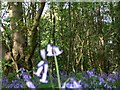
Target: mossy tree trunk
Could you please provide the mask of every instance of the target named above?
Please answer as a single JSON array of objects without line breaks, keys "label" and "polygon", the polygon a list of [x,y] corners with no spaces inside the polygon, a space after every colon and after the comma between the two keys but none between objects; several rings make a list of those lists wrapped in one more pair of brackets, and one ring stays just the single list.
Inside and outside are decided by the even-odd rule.
[{"label": "mossy tree trunk", "polygon": [[25,43],[23,36],[24,38],[22,31],[23,33],[23,29],[21,27],[23,22],[22,18],[23,20],[22,16],[23,14],[22,7],[22,3],[20,2],[15,3],[11,2],[9,2],[9,9],[10,23],[10,28],[12,31],[13,32],[12,37],[12,43],[13,41],[12,46],[12,59],[15,65],[15,69],[17,70],[21,67],[23,67],[24,63],[23,65],[24,61],[24,57],[25,59],[24,52],[24,43],[25,45],[24,41]]},{"label": "mossy tree trunk", "polygon": [[[11,29],[13,33],[12,34],[12,47],[11,56],[14,63],[15,68],[16,72],[19,68],[23,67],[29,69],[27,70],[32,70],[32,58],[34,54],[34,52],[37,46],[37,41],[36,43],[37,36],[37,32],[38,32],[37,28],[39,24],[39,21],[43,11],[45,4],[45,2],[41,2],[41,6],[38,10],[38,11],[35,15],[34,19],[33,20],[33,25],[31,25],[32,27],[30,31],[31,31],[31,36],[29,37],[26,36],[26,37],[25,39],[25,35],[26,30],[24,29],[29,29],[29,27],[24,27],[23,20],[24,16],[23,18],[23,13],[24,13],[22,9],[22,2],[18,2],[14,3],[15,2],[9,2],[9,8],[10,24],[10,29]],[[30,38],[30,43],[28,44],[26,44],[26,42],[29,43],[26,41],[25,41],[27,37],[28,38]],[[26,21],[25,23],[27,23]],[[29,53],[28,51],[29,49]]]}]

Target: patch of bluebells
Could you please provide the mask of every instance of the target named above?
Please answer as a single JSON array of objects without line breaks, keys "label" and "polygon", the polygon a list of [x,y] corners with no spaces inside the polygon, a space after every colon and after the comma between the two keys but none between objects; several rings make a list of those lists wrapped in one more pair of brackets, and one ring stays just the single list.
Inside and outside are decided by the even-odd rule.
[{"label": "patch of bluebells", "polygon": [[[115,70],[112,74],[108,74],[108,75],[104,73],[103,75],[97,74],[94,69],[91,70],[85,71],[80,74],[79,73],[79,77],[76,75],[72,73],[69,75],[67,75],[64,71],[60,71],[61,85],[62,83],[61,88],[64,90],[75,89],[80,90],[86,88],[92,88],[103,89],[110,88],[108,89],[116,88],[114,89],[119,90],[120,88],[120,72],[115,72]],[[60,49],[56,46],[52,46],[49,44],[48,43],[47,50],[48,53],[46,55],[45,49],[42,49],[40,52],[42,59],[37,65],[37,70],[38,71],[34,72],[34,76],[35,77],[32,77],[28,74],[24,68],[20,68],[20,78],[15,79],[17,80],[12,80],[12,82],[8,82],[10,81],[4,76],[3,75],[2,82],[2,88],[26,88],[37,89],[35,88],[40,87],[41,83],[46,84],[50,84],[48,76],[48,63],[46,57],[47,56],[56,56],[60,55],[63,51],[64,50],[58,50]],[[53,83],[57,83],[57,76],[56,74],[52,74],[53,79]],[[34,78],[34,79],[36,80],[31,80]]]},{"label": "patch of bluebells", "polygon": [[2,86],[3,88],[8,87],[9,83],[9,82],[6,76],[3,76],[2,79]]},{"label": "patch of bluebells", "polygon": [[93,88],[96,89],[94,88],[101,89],[109,89],[116,88],[114,89],[118,90],[119,87],[120,89],[120,76],[117,71],[116,74],[109,74],[109,75],[104,77],[104,74],[103,76],[98,74],[97,73],[96,75],[94,70],[89,70],[87,71],[82,73],[82,78],[80,79],[79,80],[76,76],[76,79],[70,78],[70,80],[66,82],[65,81],[62,85],[62,88],[66,89],[70,89],[75,88],[78,90],[79,89],[89,88]]},{"label": "patch of bluebells", "polygon": [[16,80],[12,80],[10,83],[9,80],[4,76],[3,75],[2,82],[2,88],[24,88],[23,85],[23,81],[22,80],[17,78]]},{"label": "patch of bluebells", "polygon": [[12,83],[8,85],[8,88],[23,88],[23,85],[21,81],[17,80],[12,80]]},{"label": "patch of bluebells", "polygon": [[20,77],[22,77],[22,79],[26,82],[26,86],[29,88],[32,88],[33,89],[37,87],[31,82],[31,78],[32,78],[27,72],[26,73],[24,68],[20,68],[21,74],[20,72]]},{"label": "patch of bluebells", "polygon": [[69,78],[71,79],[67,82],[64,82],[62,86],[63,89],[78,89],[82,88],[82,85],[73,78]]},{"label": "patch of bluebells", "polygon": [[32,77],[28,74],[26,72],[24,68],[20,68],[21,74],[20,72],[20,77],[24,79],[23,80],[27,81],[31,79]]},{"label": "patch of bluebells", "polygon": [[[98,88],[98,89],[106,89],[109,88],[109,89],[115,88],[116,90],[119,90],[120,87],[120,74],[117,74],[118,72],[115,73],[115,74],[110,74],[107,76],[96,74],[93,75],[93,74],[88,74],[89,73],[89,71],[92,72],[92,71],[89,70],[89,71],[84,72],[84,74],[83,73],[81,74],[82,75],[82,78],[79,79],[79,78],[76,77],[75,78],[71,77],[65,73],[63,72],[64,73],[60,72],[60,76],[61,76],[61,83],[62,83],[62,86],[61,87],[62,87],[62,89],[66,90],[67,89],[68,90],[68,89],[74,89],[74,88],[76,89],[79,90],[79,89],[84,89],[84,88]],[[39,86],[35,84],[38,84],[41,85],[40,83],[34,83],[31,81],[31,78],[34,78],[26,74],[25,74],[25,72],[22,74],[23,76],[21,79],[16,79],[16,80],[14,80],[10,83],[6,77],[3,77],[2,82],[3,83],[3,86],[2,86],[3,88],[26,88],[26,86],[29,88],[33,88],[33,87],[36,88],[36,86]],[[52,75],[54,79],[54,83],[56,83],[57,82],[57,78],[55,74]],[[26,82],[26,83],[24,83],[24,84],[26,84],[26,86],[25,85],[23,85],[23,82]],[[86,76],[87,76],[87,79],[86,79]],[[29,87],[27,85],[30,85]],[[66,78],[64,78],[65,76]],[[26,75],[24,76],[24,75]],[[69,80],[68,79],[69,79]],[[49,82],[48,82],[49,83]],[[40,86],[39,87],[40,87]]]}]

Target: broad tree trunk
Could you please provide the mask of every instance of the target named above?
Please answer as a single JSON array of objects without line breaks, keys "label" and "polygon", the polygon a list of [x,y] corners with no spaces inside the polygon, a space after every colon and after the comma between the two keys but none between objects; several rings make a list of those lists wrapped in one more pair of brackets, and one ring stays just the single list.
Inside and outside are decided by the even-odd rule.
[{"label": "broad tree trunk", "polygon": [[22,20],[22,13],[23,15],[22,6],[22,2],[17,2],[16,4],[12,2],[9,3],[9,8],[10,22],[10,28],[13,32],[12,42],[13,40],[12,52],[14,63],[16,67],[14,68],[17,70],[21,67],[25,67],[23,66],[24,64],[24,57],[25,59],[24,52],[24,43],[25,45],[23,35],[22,31],[23,31],[20,24],[23,23]]},{"label": "broad tree trunk", "polygon": [[[14,3],[15,2],[9,2],[9,8],[10,24],[10,29],[11,29],[13,33],[12,34],[12,47],[11,56],[14,63],[15,68],[16,72],[19,68],[23,67],[29,69],[27,70],[31,70],[32,68],[32,58],[34,54],[34,52],[37,46],[37,41],[36,43],[37,36],[37,32],[38,32],[37,28],[39,24],[39,21],[43,11],[45,4],[45,2],[41,2],[41,7],[39,8],[37,13],[34,18],[32,27],[30,31],[31,31],[30,41],[31,41],[30,45],[28,46],[25,45],[29,45],[25,43],[25,39],[26,40],[24,35],[25,35],[24,31],[25,29],[23,29],[23,17],[22,2],[18,2]],[[28,28],[30,27],[26,27],[26,30]],[[26,21],[25,23],[27,23]],[[29,49],[29,53],[28,51]]]}]

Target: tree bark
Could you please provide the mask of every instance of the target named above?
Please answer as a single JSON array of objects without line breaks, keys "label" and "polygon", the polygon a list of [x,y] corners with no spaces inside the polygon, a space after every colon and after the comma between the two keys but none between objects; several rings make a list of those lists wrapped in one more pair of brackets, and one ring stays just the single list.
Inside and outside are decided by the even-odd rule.
[{"label": "tree bark", "polygon": [[98,19],[97,28],[99,36],[99,52],[98,50],[99,54],[98,52],[99,55],[98,60],[99,58],[100,66],[103,72],[108,73],[107,66],[107,60],[105,56],[105,47],[104,34],[102,28],[102,18],[100,10],[100,5],[97,11],[97,15]]},{"label": "tree bark", "polygon": [[41,6],[38,11],[34,19],[33,26],[31,29],[32,33],[31,40],[32,43],[30,44],[32,44],[30,48],[29,47],[30,54],[29,52],[25,60],[26,61],[28,70],[31,69],[32,69],[32,60],[31,60],[34,54],[35,48],[36,50],[37,44],[38,44],[36,40],[37,38],[37,32],[38,32],[37,28],[40,22],[39,21],[43,11],[45,4],[45,2],[41,2]]},{"label": "tree bark", "polygon": [[[31,38],[31,42],[32,42],[29,48],[28,47],[25,46],[25,42],[24,39],[25,41],[23,30],[25,29],[23,29],[21,24],[23,23],[23,16],[22,18],[23,14],[22,7],[22,2],[12,3],[14,2],[9,2],[9,8],[10,24],[10,29],[14,32],[13,35],[12,42],[13,40],[12,52],[11,56],[13,59],[15,66],[16,72],[19,68],[23,67],[29,69],[27,70],[31,70],[32,68],[32,60],[31,60],[34,54],[35,48],[36,50],[37,42],[36,43],[37,36],[37,32],[38,32],[37,28],[39,24],[39,21],[43,11],[45,4],[45,2],[41,2],[41,6],[38,11],[34,19],[33,25],[32,25],[33,27],[31,29],[32,34],[30,38]],[[26,50],[27,52],[28,50],[29,49],[29,52],[25,54]],[[24,49],[25,48],[27,49]]]},{"label": "tree bark", "polygon": [[22,13],[23,15],[22,7],[22,3],[21,2],[17,2],[16,4],[12,2],[9,2],[9,9],[10,23],[10,29],[14,32],[12,38],[13,36],[12,40],[13,44],[12,49],[12,55],[11,56],[15,65],[16,72],[21,66],[22,68],[24,64],[21,63],[24,63],[24,40],[22,32],[22,29],[20,24],[22,23]]}]

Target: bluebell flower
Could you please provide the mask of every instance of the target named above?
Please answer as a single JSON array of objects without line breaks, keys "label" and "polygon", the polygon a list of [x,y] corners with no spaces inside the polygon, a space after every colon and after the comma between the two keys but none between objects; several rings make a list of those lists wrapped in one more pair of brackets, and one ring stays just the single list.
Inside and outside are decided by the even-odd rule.
[{"label": "bluebell flower", "polygon": [[87,72],[90,77],[94,76],[94,72],[92,70],[88,70]]},{"label": "bluebell flower", "polygon": [[[48,68],[48,64],[46,60],[46,56],[45,49],[41,49],[43,50],[40,50],[40,53],[43,60],[42,60],[37,64],[38,68],[36,72],[33,72],[36,76],[41,77],[40,82],[44,83],[48,83],[47,76]],[[41,76],[42,70],[43,72],[42,77]],[[43,70],[44,70],[45,71],[43,71]]]},{"label": "bluebell flower", "polygon": [[41,72],[42,74],[43,67],[39,67],[37,70],[37,72],[34,72],[32,73],[39,77],[41,77]]},{"label": "bluebell flower", "polygon": [[44,65],[44,61],[42,60],[37,64],[38,68]]},{"label": "bluebell flower", "polygon": [[26,81],[30,80],[32,77],[31,76],[26,74],[26,75],[23,76],[23,79]]},{"label": "bluebell flower", "polygon": [[108,82],[105,82],[104,87],[107,87],[108,86]]},{"label": "bluebell flower", "polygon": [[74,80],[73,79],[73,83],[76,89],[77,88],[82,88],[82,85],[81,85],[77,82]]},{"label": "bluebell flower", "polygon": [[115,78],[116,80],[119,78],[118,74],[115,74],[114,76],[114,80]]},{"label": "bluebell flower", "polygon": [[[20,68],[21,74],[19,75],[23,77],[22,78],[26,81],[26,85],[27,87],[32,89],[33,87],[33,89],[36,88],[35,86],[30,80],[32,77],[26,73],[24,68]],[[16,87],[19,87],[17,86],[13,85]]]},{"label": "bluebell flower", "polygon": [[112,90],[112,86],[108,85],[107,84],[107,88]]},{"label": "bluebell flower", "polygon": [[61,88],[66,88],[66,82],[64,82]]},{"label": "bluebell flower", "polygon": [[25,69],[23,68],[18,69],[20,70],[20,75],[22,78],[25,74],[26,75]]},{"label": "bluebell flower", "polygon": [[116,76],[114,74],[110,74],[107,78],[107,81],[110,82],[114,83],[116,81],[114,76]]},{"label": "bluebell flower", "polygon": [[23,88],[23,85],[20,83],[16,83],[18,84],[14,85],[14,88]]},{"label": "bluebell flower", "polygon": [[32,83],[32,82],[28,80],[27,82],[26,80],[26,84],[28,88],[33,88],[33,89],[37,87]]},{"label": "bluebell flower", "polygon": [[82,88],[82,84],[81,86],[80,83],[79,84],[76,80],[75,81],[72,77],[69,82],[64,82],[62,86],[62,88],[74,89],[78,89]]},{"label": "bluebell flower", "polygon": [[17,82],[17,80],[12,80],[12,84],[16,84]]},{"label": "bluebell flower", "polygon": [[41,57],[42,57],[44,61],[46,58],[46,56],[45,49],[41,49],[43,50],[40,50]]},{"label": "bluebell flower", "polygon": [[41,77],[40,82],[44,83],[48,83],[48,80],[45,78],[47,78],[47,74],[45,73],[43,73],[42,78]]},{"label": "bluebell flower", "polygon": [[41,72],[42,72],[45,61],[41,60],[37,65],[38,67],[37,72],[34,72],[32,73],[39,77],[41,77]]},{"label": "bluebell flower", "polygon": [[41,80],[40,78],[40,82],[44,83],[48,83],[47,79],[46,81],[47,77],[48,66],[47,62],[45,65],[44,63],[44,70]]},{"label": "bluebell flower", "polygon": [[55,56],[53,55],[57,56],[60,55],[63,51],[62,49],[61,52],[57,46],[51,46],[49,43],[47,46],[47,53],[48,51],[47,56]]},{"label": "bluebell flower", "polygon": [[89,85],[86,83],[84,83],[84,88],[89,88]]},{"label": "bluebell flower", "polygon": [[99,85],[102,85],[105,81],[100,75],[98,78],[100,82]]},{"label": "bluebell flower", "polygon": [[118,80],[120,77],[120,73],[116,71],[113,71],[113,73],[114,77],[113,75],[114,79]]},{"label": "bluebell flower", "polygon": [[21,73],[20,74],[21,77],[26,81],[31,79],[32,77],[28,74],[26,73],[24,68],[20,68]]},{"label": "bluebell flower", "polygon": [[47,53],[48,51],[47,56],[53,56],[53,53],[51,44],[48,44],[47,47]]},{"label": "bluebell flower", "polygon": [[2,85],[3,89],[5,86],[6,88],[9,83],[8,79],[4,76],[3,75],[2,81]]},{"label": "bluebell flower", "polygon": [[9,88],[13,88],[15,86],[13,84],[9,84],[8,87]]},{"label": "bluebell flower", "polygon": [[66,84],[66,88],[70,88],[70,89],[74,88],[72,89],[76,88],[73,86],[75,85],[69,82],[67,83]]},{"label": "bluebell flower", "polygon": [[12,83],[8,85],[8,88],[23,88],[22,82],[19,82],[19,80],[12,80]]},{"label": "bluebell flower", "polygon": [[60,55],[63,51],[62,49],[61,52],[57,46],[53,46],[53,54],[56,56]]},{"label": "bluebell flower", "polygon": [[[45,64],[37,69],[37,72],[34,72],[35,75],[39,77],[41,77],[42,70],[43,71],[44,70],[43,75],[42,73],[42,78],[40,80],[40,82],[44,83],[48,83],[47,79],[46,81],[47,77],[48,65],[48,63],[45,63]],[[44,69],[43,69],[43,68],[44,68]]]},{"label": "bluebell flower", "polygon": [[23,72],[26,70],[24,68],[20,68],[20,71]]}]

